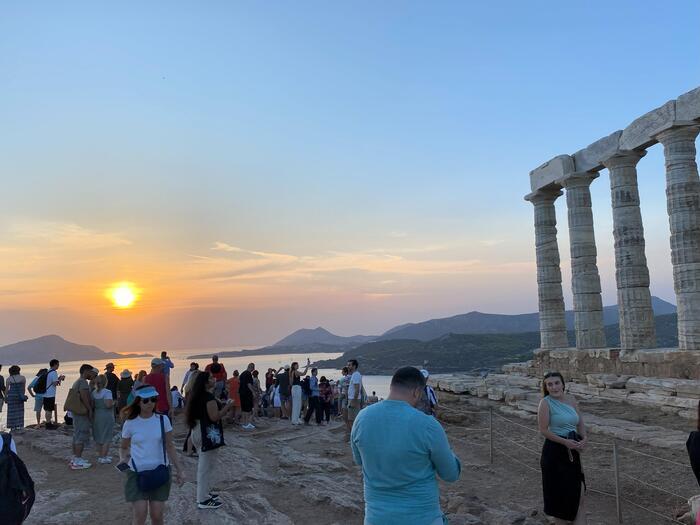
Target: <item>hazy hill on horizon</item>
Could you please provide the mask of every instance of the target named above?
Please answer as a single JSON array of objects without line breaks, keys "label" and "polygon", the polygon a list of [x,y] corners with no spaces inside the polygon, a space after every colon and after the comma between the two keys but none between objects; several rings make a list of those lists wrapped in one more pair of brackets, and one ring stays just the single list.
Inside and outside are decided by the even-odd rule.
[{"label": "hazy hill on horizon", "polygon": [[[432,319],[424,322],[402,324],[390,329],[380,336],[377,340],[410,339],[424,341],[430,341],[446,334],[476,334],[521,333],[539,331],[539,313],[513,314],[492,314],[473,311],[468,313],[445,318]],[[676,313],[676,306],[657,297],[653,296],[651,301],[655,316],[670,314]],[[610,325],[619,324],[618,305],[610,305],[603,308],[604,325]],[[565,312],[568,330],[574,329],[574,313],[571,309]]]},{"label": "hazy hill on horizon", "polygon": [[336,335],[320,326],[314,329],[302,328],[285,337],[272,345],[272,347],[291,346],[297,346],[313,344],[343,346],[355,343],[360,344],[374,340],[378,336],[368,336],[360,335],[344,337]]},{"label": "hazy hill on horizon", "polygon": [[57,335],[53,334],[10,344],[0,347],[0,364],[14,365],[48,363],[53,357],[61,361],[98,360],[105,359],[114,359],[128,357],[137,357],[150,356],[150,354],[121,354],[113,352],[105,352],[96,346],[79,344],[68,341]]}]

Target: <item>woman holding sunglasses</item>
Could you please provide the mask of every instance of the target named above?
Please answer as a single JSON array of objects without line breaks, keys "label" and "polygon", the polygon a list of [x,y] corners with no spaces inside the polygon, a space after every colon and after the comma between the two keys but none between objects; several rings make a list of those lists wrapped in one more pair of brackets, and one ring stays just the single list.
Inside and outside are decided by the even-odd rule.
[{"label": "woman holding sunglasses", "polygon": [[153,525],[163,525],[165,503],[169,497],[171,482],[171,464],[175,466],[176,480],[181,485],[184,481],[183,472],[173,443],[172,428],[169,418],[155,414],[156,405],[158,394],[155,388],[149,385],[142,385],[134,391],[134,399],[122,412],[123,425],[120,452],[120,464],[117,468],[126,470],[127,478],[125,485],[125,499],[133,505],[133,525],[144,525],[149,514]]},{"label": "woman holding sunglasses", "polygon": [[544,512],[555,519],[556,524],[583,524],[587,522],[583,502],[585,487],[585,480],[581,465],[580,452],[584,449],[586,442],[585,426],[574,397],[565,393],[565,383],[562,374],[558,372],[550,372],[545,375],[542,384],[543,396],[538,409],[538,425],[540,432],[545,438],[540,463],[541,467],[544,502]]}]

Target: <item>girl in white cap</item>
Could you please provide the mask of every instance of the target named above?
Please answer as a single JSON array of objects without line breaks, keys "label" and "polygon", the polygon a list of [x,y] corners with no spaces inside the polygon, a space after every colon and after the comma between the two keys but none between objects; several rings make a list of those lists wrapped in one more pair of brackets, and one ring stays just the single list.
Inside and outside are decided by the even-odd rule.
[{"label": "girl in white cap", "polygon": [[133,515],[133,524],[144,525],[149,514],[153,525],[163,525],[165,503],[169,497],[172,474],[170,464],[174,465],[176,481],[181,485],[184,481],[183,472],[173,443],[172,426],[168,417],[155,414],[155,410],[158,394],[155,388],[149,385],[143,385],[134,391],[134,399],[122,412],[123,423],[120,453],[120,463],[117,468],[126,472],[125,493],[126,501],[132,503]]}]

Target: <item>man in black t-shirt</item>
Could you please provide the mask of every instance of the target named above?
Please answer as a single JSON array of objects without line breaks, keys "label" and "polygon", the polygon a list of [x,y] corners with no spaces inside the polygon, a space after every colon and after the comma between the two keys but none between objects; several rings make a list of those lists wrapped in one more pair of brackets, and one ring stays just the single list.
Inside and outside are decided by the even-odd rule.
[{"label": "man in black t-shirt", "polygon": [[281,404],[281,409],[282,419],[289,419],[290,415],[290,409],[289,404],[291,393],[289,374],[290,365],[285,363],[284,367],[279,369],[277,373],[277,378],[279,386],[279,392]]},{"label": "man in black t-shirt", "polygon": [[111,391],[114,404],[114,409],[116,413],[118,409],[116,401],[117,401],[117,389],[119,381],[118,376],[114,373],[115,365],[110,362],[105,367],[105,375],[107,378],[107,389]]},{"label": "man in black t-shirt", "polygon": [[239,389],[239,393],[241,404],[241,417],[242,429],[251,430],[255,428],[251,421],[252,415],[254,395],[254,383],[252,373],[255,368],[255,363],[250,363],[245,371],[241,373],[239,378],[240,384]]}]

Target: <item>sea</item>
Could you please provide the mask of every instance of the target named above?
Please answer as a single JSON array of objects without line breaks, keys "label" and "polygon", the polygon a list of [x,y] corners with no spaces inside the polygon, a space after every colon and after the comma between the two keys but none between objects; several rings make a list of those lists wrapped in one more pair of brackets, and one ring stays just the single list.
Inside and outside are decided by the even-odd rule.
[{"label": "sea", "polygon": [[[230,377],[235,369],[241,372],[252,362],[263,377],[268,368],[278,369],[287,363],[297,361],[302,369],[308,358],[312,362],[340,357],[342,353],[305,353],[303,354],[287,354],[221,357],[219,362],[223,363]],[[242,346],[230,348],[204,349],[168,350],[168,355],[175,365],[171,372],[171,386],[181,386],[183,377],[192,361],[198,362],[202,370],[212,359],[189,359],[189,356],[205,354],[211,351],[211,355],[243,350]],[[148,357],[96,360],[88,362],[103,373],[106,363],[112,362],[115,366],[115,373],[119,376],[124,369],[130,370],[134,379],[140,370],[150,371],[150,360],[154,357],[159,357],[163,348],[150,352],[146,350],[140,353],[153,355]],[[59,415],[59,422],[63,420],[63,405],[69,389],[79,376],[79,368],[85,361],[60,362],[59,375],[65,375],[65,380],[57,389],[57,404]],[[391,376],[379,375],[363,376],[363,384],[368,395],[374,391],[379,398],[387,398]],[[47,367],[48,363],[20,365],[22,374],[29,384],[41,368]],[[34,399],[30,396],[25,405],[25,426],[36,424],[36,418],[34,410]],[[342,375],[340,369],[319,369],[319,377],[325,376],[329,379],[339,379]],[[0,416],[0,428],[5,428],[6,416],[6,406]],[[2,374],[7,378],[7,366],[3,366]],[[44,417],[42,412],[42,422]]]}]

